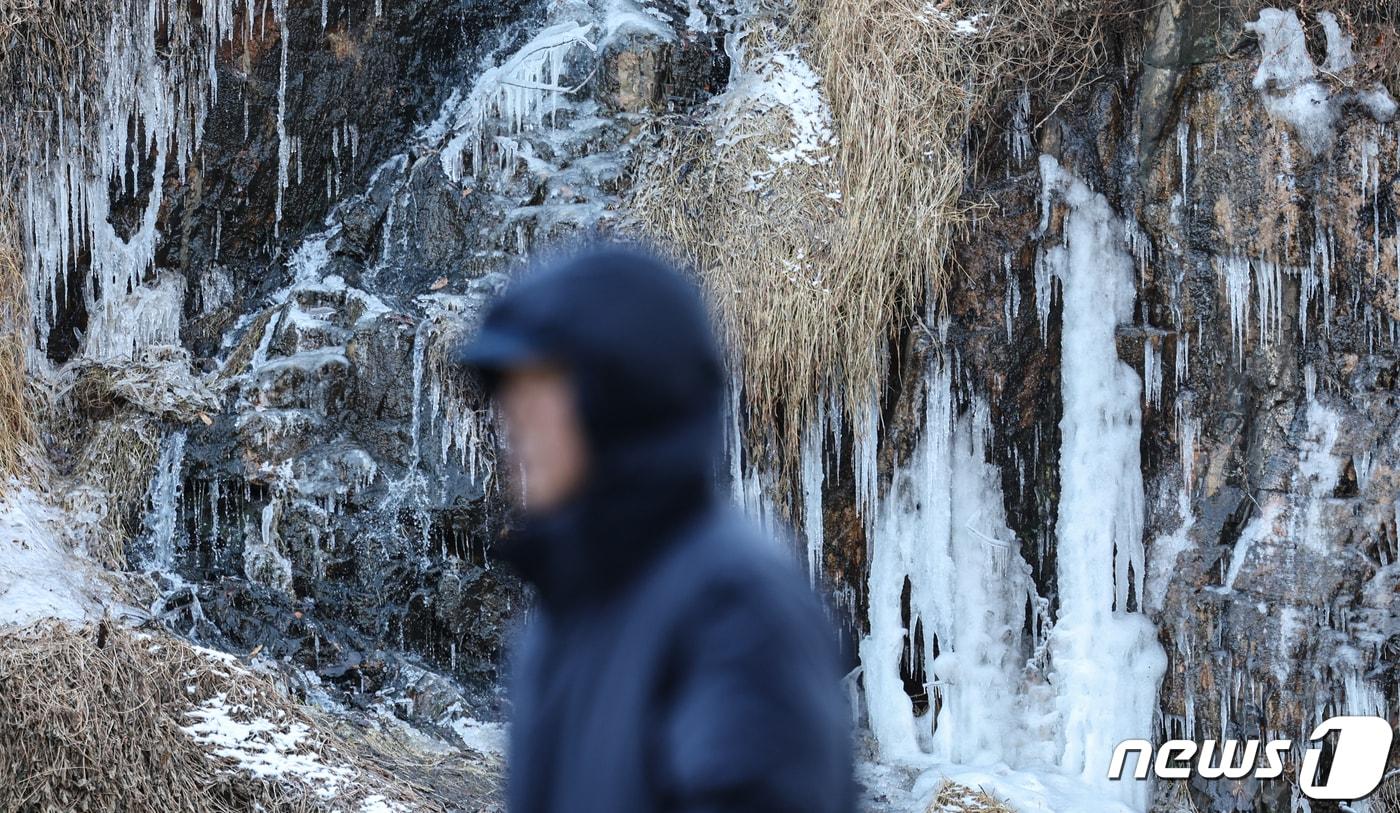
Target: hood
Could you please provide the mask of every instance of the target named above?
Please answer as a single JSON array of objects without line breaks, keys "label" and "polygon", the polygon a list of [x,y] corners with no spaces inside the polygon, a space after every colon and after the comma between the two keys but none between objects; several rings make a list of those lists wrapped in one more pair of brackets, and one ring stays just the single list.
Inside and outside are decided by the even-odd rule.
[{"label": "hood", "polygon": [[680,532],[681,527],[713,502],[716,467],[722,452],[723,365],[699,291],[664,260],[633,247],[594,247],[522,278],[490,309],[479,332],[458,351],[457,362],[477,372],[489,391],[504,371],[529,362],[548,361],[565,367],[573,380],[589,454],[589,474],[583,491],[569,504],[555,511],[525,513],[497,552],[537,587],[545,603],[560,605],[608,593],[631,579]]}]

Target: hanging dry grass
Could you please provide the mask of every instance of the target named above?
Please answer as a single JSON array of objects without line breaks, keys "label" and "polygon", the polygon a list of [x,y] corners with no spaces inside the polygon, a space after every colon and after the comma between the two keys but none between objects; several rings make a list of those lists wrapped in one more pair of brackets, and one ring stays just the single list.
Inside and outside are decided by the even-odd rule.
[{"label": "hanging dry grass", "polygon": [[833,118],[834,138],[806,160],[775,165],[773,158],[802,126],[782,104],[733,112],[735,89],[719,98],[699,123],[669,122],[658,154],[644,156],[632,210],[644,229],[696,265],[718,308],[742,380],[752,457],[767,457],[790,475],[803,429],[829,397],[866,433],[885,381],[889,340],[924,308],[936,309],[953,270],[948,262],[953,244],[968,232],[970,205],[964,200],[970,128],[988,123],[1012,89],[1052,89],[1065,96],[1092,79],[1111,51],[1107,39],[1139,24],[1143,3],[1133,0],[805,0],[794,17],[775,4],[760,7],[742,37],[746,62],[784,53],[805,56],[817,69]]},{"label": "hanging dry grass", "polygon": [[[847,351],[871,346],[865,333],[876,314],[864,311],[870,300],[861,290],[881,287],[886,275],[870,266],[835,267],[830,258],[831,235],[839,220],[838,190],[831,170],[829,146],[812,159],[774,167],[770,155],[790,142],[794,123],[785,107],[760,111],[748,109],[706,127],[672,122],[657,156],[648,157],[633,206],[646,231],[696,265],[713,304],[745,392],[751,429],[782,429],[793,448],[810,404],[836,380],[832,371],[864,365],[868,377],[873,362]],[[755,430],[751,451],[761,455],[760,444],[779,437],[760,437]]]},{"label": "hanging dry grass", "polygon": [[1400,767],[1388,772],[1379,787],[1370,798],[1371,809],[1377,813],[1400,813]]},{"label": "hanging dry grass", "polygon": [[27,358],[29,315],[27,290],[17,236],[7,213],[0,210],[0,490],[8,477],[20,473],[28,452],[35,444],[35,429],[27,396]]},{"label": "hanging dry grass", "polygon": [[[232,658],[200,650],[170,636],[136,633],[109,621],[78,629],[52,623],[0,634],[0,776],[0,809],[18,811],[196,810],[201,811],[314,811],[355,808],[372,795],[404,806],[399,809],[438,811],[445,809],[392,777],[358,746],[324,730],[304,708],[285,698],[269,680],[248,670]],[[259,778],[240,768],[239,759],[225,749],[199,743],[186,730],[210,704],[227,709],[238,721],[303,735],[295,746],[278,746],[310,765],[322,765],[335,781],[307,772]]]}]

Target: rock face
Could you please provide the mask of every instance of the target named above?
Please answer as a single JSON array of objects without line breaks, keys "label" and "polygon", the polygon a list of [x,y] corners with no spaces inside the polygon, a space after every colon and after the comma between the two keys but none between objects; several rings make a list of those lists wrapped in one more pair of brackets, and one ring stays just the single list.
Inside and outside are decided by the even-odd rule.
[{"label": "rock face", "polygon": [[[181,356],[218,398],[175,414],[135,409],[144,421],[165,419],[165,441],[146,439],[142,459],[152,481],[126,547],[132,566],[176,574],[152,608],[171,627],[224,647],[292,659],[367,701],[376,689],[404,689],[426,666],[463,682],[461,713],[496,716],[504,635],[524,601],[518,584],[491,563],[490,546],[502,527],[503,502],[489,405],[446,363],[447,352],[534,246],[606,225],[616,209],[641,122],[666,109],[680,111],[705,100],[725,63],[709,33],[686,30],[680,9],[577,4],[422,2],[365,2],[274,2],[233,10],[217,40],[209,109],[197,160],[165,178],[152,270],[139,288],[176,292]],[[62,303],[45,348],[52,364],[68,362],[89,326],[85,309]],[[78,406],[79,422],[103,418]]]},{"label": "rock face", "polygon": [[[1166,658],[1155,723],[1158,738],[1304,740],[1319,721],[1335,714],[1375,714],[1395,720],[1400,602],[1396,589],[1397,389],[1396,147],[1389,91],[1365,76],[1329,14],[1309,19],[1306,31],[1292,11],[1209,19],[1211,38],[1201,37],[1193,12],[1166,4],[1147,28],[1146,65],[1127,75],[1129,94],[1107,86],[1085,94],[1048,118],[1038,132],[1039,149],[1106,197],[1119,221],[1108,238],[1134,257],[1136,301],[1117,329],[1117,354],[1141,382],[1141,468],[1145,490],[1146,561],[1132,561],[1125,608],[1153,621]],[[1010,180],[982,186],[998,212],[958,254],[961,274],[950,294],[946,344],[912,341],[902,367],[906,382],[922,374],[931,353],[954,359],[957,391],[991,409],[988,457],[1000,470],[1007,522],[1053,618],[1063,611],[1063,521],[1067,393],[1064,397],[1065,279],[1046,258],[1060,245],[1074,246],[1066,224],[1076,204],[1048,195],[1045,168],[994,149],[986,174]],[[1200,810],[1297,810],[1299,795],[1290,782],[1194,780],[1189,791]],[[899,396],[893,438],[925,395],[919,389]],[[1103,489],[1119,477],[1103,459]],[[1164,807],[1179,787],[1158,787]],[[1294,62],[1283,66],[1285,49],[1297,46]],[[1041,621],[1028,607],[1026,629]]]},{"label": "rock face", "polygon": [[[1338,713],[1394,716],[1399,705],[1400,335],[1399,152],[1391,93],[1368,73],[1371,55],[1329,15],[1236,14],[1170,1],[1143,18],[1143,54],[1064,100],[1025,96],[973,137],[976,166],[963,197],[995,206],[955,251],[957,269],[935,324],[912,312],[892,330],[891,387],[879,397],[875,506],[864,505],[855,432],[839,425],[821,455],[812,513],[821,520],[819,571],[847,637],[861,713],[885,759],[899,750],[1103,775],[1073,747],[1077,738],[1290,738],[1301,746],[1317,721]],[[166,573],[151,609],[173,628],[227,648],[264,651],[309,667],[367,706],[380,688],[409,697],[407,716],[449,729],[452,708],[497,715],[503,635],[527,603],[518,584],[492,564],[491,547],[505,520],[490,406],[447,366],[446,352],[525,259],[561,237],[611,228],[624,217],[636,168],[667,127],[692,118],[727,82],[738,10],[727,3],[274,0],[229,9],[214,57],[214,98],[194,158],[114,200],[109,221],[138,232],[147,201],[159,200],[151,265],[136,279],[127,320],[147,320],[160,296],[172,302],[177,349],[104,360],[179,383],[185,395],[72,396],[78,429],[52,442],[56,456],[93,457],[91,437],[137,425],[142,442],[125,460],[151,483],[122,521],[131,565]],[[1293,766],[1283,782],[1192,780],[1187,791],[1198,810],[1301,810]],[[42,338],[50,364],[81,361],[103,297],[74,276]],[[1130,789],[1128,804],[1168,806],[1182,786]],[[1117,666],[1124,679],[1094,684],[1078,666]],[[1115,709],[1107,721],[1088,715],[1075,693]]]}]

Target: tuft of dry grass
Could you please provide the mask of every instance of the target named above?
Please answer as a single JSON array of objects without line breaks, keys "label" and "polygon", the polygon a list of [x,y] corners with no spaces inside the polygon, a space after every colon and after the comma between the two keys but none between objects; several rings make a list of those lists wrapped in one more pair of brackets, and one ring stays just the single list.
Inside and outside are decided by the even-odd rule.
[{"label": "tuft of dry grass", "polygon": [[[0,810],[109,811],[113,810],[308,811],[354,808],[374,794],[414,810],[437,811],[445,809],[390,775],[376,760],[351,742],[325,730],[307,710],[284,696],[272,681],[243,667],[236,659],[199,649],[168,635],[138,633],[109,620],[77,629],[53,622],[0,633],[0,768]],[[229,754],[216,754],[181,729],[200,719],[192,713],[214,698],[242,721],[303,732],[297,754],[343,772],[346,780],[333,788],[293,777],[259,777],[243,770]]]},{"label": "tuft of dry grass", "polygon": [[981,789],[974,789],[945,779],[938,787],[934,798],[926,808],[924,813],[1017,813],[1010,805]]},{"label": "tuft of dry grass", "polygon": [[1400,813],[1400,767],[1391,770],[1386,774],[1377,790],[1369,799],[1371,809],[1377,813]]},{"label": "tuft of dry grass", "polygon": [[[834,368],[871,368],[870,360],[852,351],[871,346],[863,331],[875,314],[861,311],[869,301],[859,290],[874,287],[886,276],[868,267],[837,267],[829,256],[840,213],[829,145],[811,162],[799,161],[775,167],[769,154],[788,145],[795,124],[784,107],[715,112],[710,122],[669,121],[657,152],[641,168],[632,210],[646,231],[697,269],[714,309],[745,394],[752,453],[763,454],[760,446],[770,440],[793,448],[818,394],[835,384]],[[753,36],[774,35],[780,28],[757,28]]]}]

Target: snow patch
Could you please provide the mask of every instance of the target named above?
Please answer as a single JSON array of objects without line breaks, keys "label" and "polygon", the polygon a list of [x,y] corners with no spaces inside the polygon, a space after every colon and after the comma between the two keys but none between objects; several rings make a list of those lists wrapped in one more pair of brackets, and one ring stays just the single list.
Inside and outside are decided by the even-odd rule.
[{"label": "snow patch", "polygon": [[765,31],[756,20],[751,27],[744,27],[726,40],[725,47],[731,61],[730,81],[726,91],[711,101],[719,131],[718,144],[728,145],[763,134],[753,132],[754,123],[762,121],[775,111],[782,111],[788,120],[790,137],[786,144],[770,148],[769,159],[775,170],[789,164],[800,163],[815,165],[830,162],[830,149],[835,143],[832,114],[824,94],[821,77],[795,48],[783,48],[766,41],[755,42]]},{"label": "snow patch", "polygon": [[327,764],[317,752],[311,730],[302,722],[273,720],[258,716],[249,707],[229,701],[226,694],[218,694],[186,714],[193,721],[181,729],[195,741],[208,748],[212,755],[231,760],[237,768],[260,778],[279,781],[296,780],[310,785],[317,797],[331,799],[350,787],[356,773],[348,767]]},{"label": "snow patch", "polygon": [[487,722],[464,716],[453,719],[450,725],[451,730],[458,736],[467,747],[485,755],[502,756],[506,753],[508,732],[506,726],[501,723]]},{"label": "snow patch", "polygon": [[14,481],[10,481],[0,502],[0,626],[12,625],[21,626],[45,619],[81,622],[101,614],[103,606],[110,597],[93,564],[71,551],[65,541],[65,530],[83,521],[55,508],[40,494]]}]

